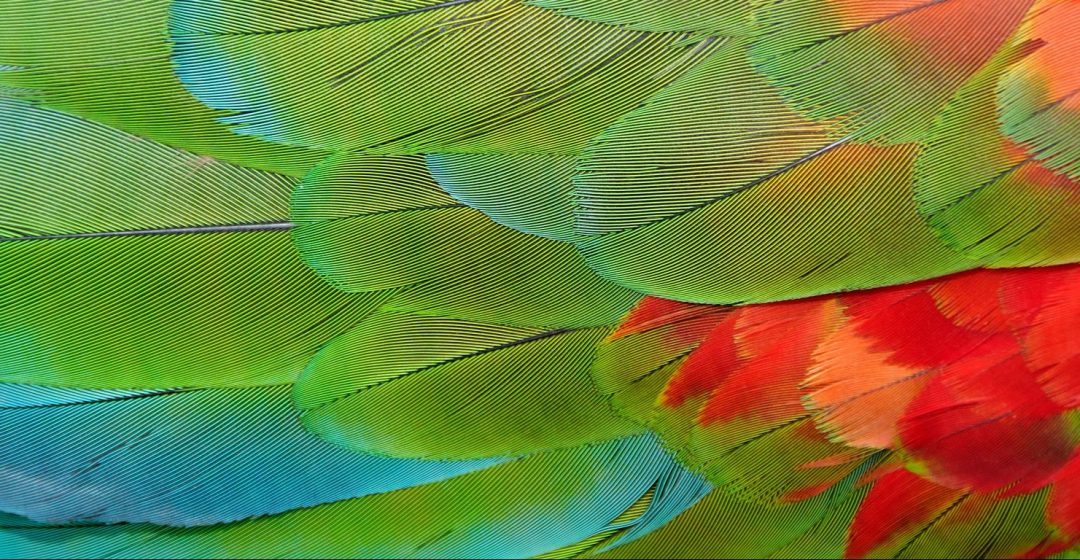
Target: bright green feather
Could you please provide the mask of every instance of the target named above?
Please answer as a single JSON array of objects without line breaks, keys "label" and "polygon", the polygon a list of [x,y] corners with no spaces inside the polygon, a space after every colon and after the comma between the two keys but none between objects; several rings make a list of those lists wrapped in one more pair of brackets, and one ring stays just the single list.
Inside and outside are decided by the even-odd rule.
[{"label": "bright green feather", "polygon": [[305,261],[332,284],[347,291],[397,290],[388,308],[430,315],[525,326],[574,327],[605,325],[616,322],[640,296],[603,279],[587,267],[574,245],[525,234],[498,224],[447,195],[429,175],[421,156],[380,156],[342,155],[331,157],[308,175],[293,195],[292,218],[298,225],[293,235]]},{"label": "bright green feather", "polygon": [[577,228],[590,238],[580,245],[588,263],[604,277],[635,290],[672,299],[704,303],[760,302],[901,283],[957,271],[978,265],[943,245],[918,214],[912,196],[912,168],[917,145],[883,147],[837,138],[833,129],[798,116],[748,63],[743,46],[734,41],[598,136],[583,153],[573,182],[578,203]]},{"label": "bright green feather", "polygon": [[710,50],[711,41],[677,33],[659,34],[630,30],[562,16],[517,0],[388,0],[323,4],[316,11],[296,0],[178,0],[172,7],[171,29],[178,74],[191,92],[210,107],[241,113],[225,119],[239,132],[287,144],[388,153],[473,152],[574,152],[610,122],[677,77]]},{"label": "bright green feather", "polygon": [[520,328],[398,313],[378,313],[329,344],[314,359],[296,385],[295,398],[298,407],[305,411],[302,420],[311,431],[333,442],[361,450],[397,456],[429,458],[464,458],[519,454],[586,443],[638,432],[638,426],[617,417],[591,385],[590,370],[596,344],[610,329],[547,330],[539,328]]},{"label": "bright green feather", "polygon": [[921,141],[938,114],[959,86],[988,61],[1019,25],[1033,0],[897,0],[786,0],[761,2],[753,14],[761,32],[755,35],[750,52],[755,68],[777,88],[791,105],[813,121],[838,125],[853,139],[893,143]]},{"label": "bright green feather", "polygon": [[754,0],[705,0],[660,2],[655,0],[530,0],[531,4],[555,10],[561,14],[636,29],[659,32],[676,31],[694,31],[724,35],[747,34],[752,28],[750,14]]},{"label": "bright green feather", "polygon": [[595,556],[601,558],[830,558],[842,556],[847,536],[847,526],[868,488],[857,488],[854,476],[822,495],[799,503],[771,506],[742,501],[720,489],[714,489],[709,495],[658,530],[636,541]]},{"label": "bright green feather", "polygon": [[574,205],[572,180],[577,163],[576,155],[554,154],[493,154],[427,154],[426,160],[429,171],[441,188],[456,199],[482,212],[496,222],[523,232],[560,241],[577,242],[584,238],[574,230]]},{"label": "bright green feather", "polygon": [[184,90],[171,65],[167,29],[169,0],[6,0],[0,4],[0,66],[11,66],[0,72],[0,88],[9,88],[9,93],[165,143],[222,160],[298,176],[324,156],[317,151],[284,146],[237,135],[215,121],[225,113],[209,109]]},{"label": "bright green feather", "polygon": [[380,301],[381,295],[349,296],[325,284],[298,258],[287,230],[287,200],[292,178],[240,168],[183,152],[62,114],[10,100],[0,102],[0,275],[0,380],[14,382],[112,388],[203,386],[291,382],[318,347],[362,318]]},{"label": "bright green feather", "polygon": [[1002,73],[1023,54],[1024,45],[1016,45],[1002,53],[958,92],[933,129],[926,148],[917,159],[915,196],[921,212],[946,243],[976,259],[985,260],[995,266],[1037,266],[1080,261],[1080,185],[1048,169],[1002,133],[996,121],[998,113],[994,90]]}]

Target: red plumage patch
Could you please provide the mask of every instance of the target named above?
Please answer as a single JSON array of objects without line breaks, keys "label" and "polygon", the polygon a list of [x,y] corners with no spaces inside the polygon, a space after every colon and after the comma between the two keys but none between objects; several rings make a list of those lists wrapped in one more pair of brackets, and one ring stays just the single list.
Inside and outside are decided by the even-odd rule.
[{"label": "red plumage patch", "polygon": [[[718,309],[698,346],[670,379],[658,407],[678,408],[690,399],[705,397],[691,430],[714,434],[690,438],[698,447],[711,440],[729,446],[757,434],[768,434],[775,443],[758,448],[795,473],[781,482],[759,479],[758,483],[784,489],[780,501],[800,500],[818,494],[850,472],[875,449],[891,449],[893,460],[864,478],[875,485],[854,520],[848,554],[861,557],[924,523],[964,496],[972,496],[970,511],[1050,486],[1044,521],[1056,534],[1039,550],[1055,550],[1080,538],[1080,423],[1076,422],[1080,390],[1080,264],[1036,269],[978,270],[917,284],[778,303]],[[651,329],[664,324],[665,316],[677,321],[709,315],[708,306],[652,303]]]}]

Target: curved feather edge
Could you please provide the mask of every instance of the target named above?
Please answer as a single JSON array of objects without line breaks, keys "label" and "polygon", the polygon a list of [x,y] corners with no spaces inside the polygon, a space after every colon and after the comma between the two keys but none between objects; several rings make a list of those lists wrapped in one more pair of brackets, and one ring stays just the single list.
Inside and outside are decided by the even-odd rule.
[{"label": "curved feather edge", "polygon": [[190,526],[222,523],[430,483],[501,463],[502,459],[462,462],[438,462],[402,460],[358,454],[324,442],[302,429],[287,385],[244,388],[143,391],[107,391],[0,385],[0,394],[10,395],[0,409],[0,509],[48,524],[152,523],[157,525]]},{"label": "curved feather edge", "polygon": [[394,456],[449,459],[515,455],[603,440],[640,431],[634,424],[615,416],[593,387],[589,373],[597,342],[611,330],[606,328],[558,329],[514,327],[392,312],[378,312],[319,352],[296,384],[295,399],[306,427],[327,440],[355,449]]},{"label": "curved feather edge", "polygon": [[577,230],[588,238],[579,245],[589,265],[607,279],[640,292],[695,303],[757,303],[908,282],[974,267],[979,264],[944,245],[918,214],[912,199],[912,169],[919,146],[912,144],[881,146],[841,137],[827,125],[810,121],[792,111],[748,62],[745,42],[734,40],[595,138],[582,154],[574,180]]},{"label": "curved feather edge", "polygon": [[235,134],[216,120],[225,114],[205,107],[186,91],[174,73],[169,58],[171,50],[167,35],[169,0],[9,0],[0,5],[0,86],[7,94],[79,116],[166,144],[232,163],[300,177],[325,154],[314,150],[285,146]]},{"label": "curved feather edge", "polygon": [[341,154],[322,162],[301,183],[292,196],[292,220],[298,225],[292,234],[303,259],[319,274],[340,289],[350,292],[395,290],[386,308],[398,311],[508,325],[574,328],[613,324],[639,298],[638,294],[600,278],[588,267],[573,245],[522,233],[496,223],[448,195],[429,174],[423,156],[382,156]]},{"label": "curved feather edge", "polygon": [[997,267],[1042,266],[1076,262],[1080,257],[1080,183],[1052,169],[1029,152],[1029,148],[1002,133],[998,124],[999,109],[995,94],[996,85],[1017,66],[1049,47],[1042,40],[1019,40],[1005,49],[958,91],[931,131],[925,148],[916,161],[915,178],[915,197],[920,212],[948,246]]},{"label": "curved feather edge", "polygon": [[[304,558],[389,557],[397,558],[444,557],[519,558],[544,554],[609,530],[611,524],[674,469],[679,469],[650,435],[642,435],[600,444],[538,454],[436,483],[229,524],[187,529],[158,527],[145,524],[77,527],[23,526],[0,528],[0,546],[11,558],[200,558],[221,556],[244,558],[273,557]],[[424,515],[424,523],[402,523],[402,510]],[[356,530],[360,519],[364,530]]]},{"label": "curved feather edge", "polygon": [[516,0],[424,0],[417,2],[390,0],[371,3],[323,4],[313,11],[297,0],[181,0],[172,3],[170,27],[176,71],[188,90],[209,107],[235,113],[220,120],[239,132],[276,142],[342,151],[361,150],[388,154],[454,152],[573,153],[611,121],[669,83],[711,50],[715,41],[682,33],[647,33],[571,18]]},{"label": "curved feather edge", "polygon": [[793,0],[781,2],[761,2],[753,13],[762,32],[754,36],[750,55],[754,64],[799,112],[811,120],[839,125],[843,136],[859,141],[902,143],[921,141],[937,115],[956,91],[1004,45],[1024,19],[1035,0],[1002,0],[988,4],[981,0],[903,0],[888,2],[869,0]]},{"label": "curved feather edge", "polygon": [[383,294],[346,295],[323,283],[299,258],[289,238],[288,198],[293,178],[238,167],[171,148],[58,112],[7,99],[0,101],[0,279],[5,299],[0,305],[0,382],[120,389],[290,383],[320,346],[358,321],[386,298]]},{"label": "curved feather edge", "polygon": [[614,25],[621,25],[633,29],[658,32],[679,31],[694,31],[719,35],[744,35],[752,32],[751,10],[754,0],[699,0],[692,2],[676,2],[661,4],[647,0],[530,0],[531,4],[554,10],[563,15],[591,20]]}]

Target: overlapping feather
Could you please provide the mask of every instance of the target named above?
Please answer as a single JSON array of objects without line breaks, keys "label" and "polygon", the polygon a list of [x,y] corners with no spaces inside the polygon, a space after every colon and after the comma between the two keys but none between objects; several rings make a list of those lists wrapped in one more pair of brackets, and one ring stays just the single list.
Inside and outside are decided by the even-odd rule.
[{"label": "overlapping feather", "polygon": [[0,555],[15,557],[359,557],[1037,556],[1071,554],[1080,538],[1076,264],[1078,251],[1076,41],[1080,12],[1075,0],[839,0],[624,2],[561,0],[123,0],[0,0],[0,485]]}]

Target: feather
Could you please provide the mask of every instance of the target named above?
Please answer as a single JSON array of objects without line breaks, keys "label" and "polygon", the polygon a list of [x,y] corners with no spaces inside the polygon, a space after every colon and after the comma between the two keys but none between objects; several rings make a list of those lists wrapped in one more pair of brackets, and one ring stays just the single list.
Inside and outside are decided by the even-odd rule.
[{"label": "feather", "polygon": [[[395,558],[442,557],[519,558],[538,555],[610,530],[610,524],[677,467],[650,436],[643,435],[599,444],[534,455],[440,482],[235,523],[196,528],[168,528],[142,524],[78,527],[17,527],[0,530],[0,548],[11,558],[53,557],[58,558],[102,557],[121,558],[205,558],[209,557],[260,558],[271,556],[303,558],[391,557]],[[357,522],[363,520],[364,531],[357,531]]]},{"label": "feather", "polygon": [[361,3],[322,3],[316,11],[295,0],[179,0],[172,5],[171,34],[176,44],[173,55],[179,77],[197,98],[212,108],[237,112],[224,120],[238,132],[277,142],[339,150],[367,149],[383,153],[504,152],[573,153],[611,121],[672,80],[711,50],[712,41],[680,33],[659,34],[628,30],[567,17],[515,0],[384,0]]},{"label": "feather", "polygon": [[659,3],[646,0],[531,0],[531,4],[554,10],[563,15],[648,31],[660,32],[677,31],[693,31],[714,33],[720,35],[744,34],[749,32],[752,0],[705,0]]},{"label": "feather", "polygon": [[981,68],[1017,28],[1035,0],[999,0],[989,3],[982,0],[791,0],[780,2],[764,2],[754,11],[763,32],[754,37],[751,54],[755,67],[775,85],[793,107],[814,121],[836,122],[848,139],[899,143],[919,141],[958,87]]},{"label": "feather", "polygon": [[898,471],[878,481],[868,495],[852,523],[851,536],[846,554],[849,558],[873,558],[982,557],[995,558],[1019,556],[1039,544],[1046,532],[1042,512],[1046,492],[1008,497],[972,494],[935,485],[907,471]]},{"label": "feather", "polygon": [[906,144],[883,147],[840,138],[825,124],[809,121],[793,112],[748,63],[744,46],[734,41],[598,136],[583,153],[573,184],[579,204],[577,226],[589,238],[580,245],[590,265],[606,278],[633,289],[666,298],[702,303],[738,303],[770,301],[907,282],[973,267],[978,264],[943,245],[917,213],[912,200],[912,168],[919,146]]},{"label": "feather", "polygon": [[482,212],[496,222],[521,232],[565,242],[578,242],[583,238],[574,230],[574,205],[572,179],[578,159],[572,155],[532,154],[428,154],[425,158],[432,177],[438,182],[439,186],[455,199]]},{"label": "feather", "polygon": [[[758,500],[800,501],[825,491],[844,477],[868,468],[884,449],[893,453],[862,480],[875,486],[853,522],[847,554],[857,557],[887,555],[948,557],[980,554],[983,546],[999,555],[1037,551],[1040,555],[1065,550],[1080,537],[1071,525],[1072,491],[1068,481],[1080,443],[1076,425],[1076,346],[1069,341],[1076,324],[1075,265],[1029,269],[978,270],[914,284],[787,302],[716,309],[709,324],[691,328],[693,318],[710,317],[707,306],[647,300],[627,316],[621,338],[604,344],[609,357],[598,373],[609,381],[617,407],[620,393],[637,391],[635,378],[662,377],[661,384],[650,384],[651,400],[640,398],[620,410],[654,428],[683,461],[718,486]],[[641,376],[629,352],[620,348],[651,348],[655,355],[675,355],[674,360]],[[991,536],[1006,524],[1011,536],[995,545]]]},{"label": "feather", "polygon": [[604,328],[547,330],[540,328],[520,328],[398,313],[377,313],[321,350],[297,383],[295,398],[307,427],[327,440],[361,450],[406,457],[449,458],[513,455],[592,442],[641,431],[634,425],[615,416],[592,388],[589,373],[596,344],[610,331]]},{"label": "feather", "polygon": [[292,219],[299,227],[292,233],[304,261],[334,285],[349,292],[395,290],[389,309],[500,324],[577,328],[613,324],[640,296],[603,279],[590,270],[571,244],[531,236],[497,224],[447,195],[426,171],[422,156],[341,155],[332,157],[311,172],[293,194]]},{"label": "feather", "polygon": [[206,156],[251,167],[300,176],[324,155],[317,151],[276,144],[234,134],[215,120],[225,114],[201,105],[183,87],[169,63],[170,47],[167,36],[169,0],[6,0],[0,7],[0,69],[0,87],[7,93]]},{"label": "feather", "polygon": [[1021,37],[1043,43],[1042,47],[1007,71],[1001,79],[998,90],[1001,127],[1014,141],[1026,147],[1029,154],[1048,169],[1060,173],[1073,181],[1080,181],[1080,142],[1077,138],[1080,127],[1080,72],[1075,63],[1075,54],[1080,48],[1080,35],[1075,31],[1080,22],[1080,3],[1069,0],[1038,0],[1021,32]]},{"label": "feather", "polygon": [[[499,460],[440,462],[400,460],[354,453],[327,443],[305,431],[297,421],[298,413],[290,404],[290,386],[127,392],[40,388],[22,387],[21,405],[0,407],[0,509],[50,524],[140,522],[179,526],[216,524],[429,483],[498,464]],[[0,391],[9,392],[11,387],[0,385]]]},{"label": "feather", "polygon": [[164,388],[292,382],[318,347],[362,318],[384,299],[383,294],[346,295],[323,283],[298,257],[288,234],[288,196],[292,178],[233,166],[143,140],[110,128],[12,100],[0,100],[0,281],[5,296],[0,303],[0,377],[1,381],[96,388]]},{"label": "feather", "polygon": [[1049,46],[1028,40],[1006,49],[959,91],[930,133],[926,149],[917,160],[915,197],[920,212],[948,245],[974,258],[988,261],[995,266],[1039,266],[1074,262],[1079,258],[1080,220],[1080,183],[1056,172],[1028,153],[1027,148],[1002,133],[997,119],[999,110],[994,92],[1001,79]]},{"label": "feather", "polygon": [[595,556],[601,558],[730,558],[746,556],[760,558],[820,558],[841,556],[844,548],[847,527],[854,512],[869,488],[855,488],[856,476],[852,476],[842,484],[812,499],[776,507],[743,501],[720,489],[715,489],[699,502],[664,527],[641,539]]}]

